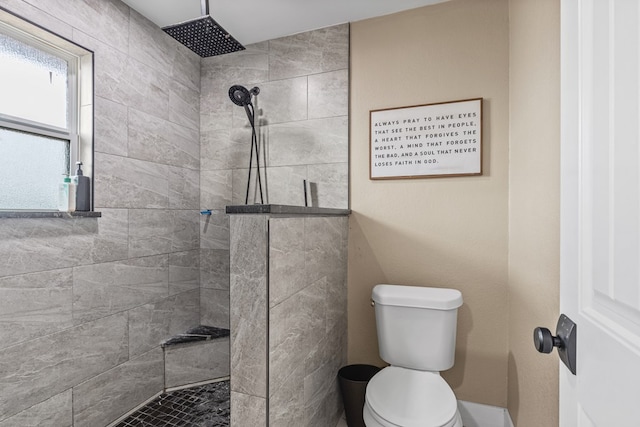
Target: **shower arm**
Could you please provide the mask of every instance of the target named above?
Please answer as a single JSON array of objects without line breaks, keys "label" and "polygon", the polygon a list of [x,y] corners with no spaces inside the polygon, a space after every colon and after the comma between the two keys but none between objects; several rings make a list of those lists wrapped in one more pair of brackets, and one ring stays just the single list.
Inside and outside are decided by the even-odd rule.
[{"label": "shower arm", "polygon": [[209,8],[209,4],[208,0],[201,0],[201,12],[203,16],[208,16],[210,13]]}]

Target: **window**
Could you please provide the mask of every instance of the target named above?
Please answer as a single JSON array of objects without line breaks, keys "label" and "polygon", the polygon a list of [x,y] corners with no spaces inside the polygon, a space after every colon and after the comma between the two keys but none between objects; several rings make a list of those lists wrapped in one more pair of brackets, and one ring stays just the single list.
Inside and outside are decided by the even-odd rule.
[{"label": "window", "polygon": [[76,161],[82,161],[84,174],[92,176],[93,143],[92,117],[93,61],[91,52],[16,17],[0,9],[0,210],[29,210],[44,211],[57,209],[59,183],[63,182],[63,175],[74,175]]}]

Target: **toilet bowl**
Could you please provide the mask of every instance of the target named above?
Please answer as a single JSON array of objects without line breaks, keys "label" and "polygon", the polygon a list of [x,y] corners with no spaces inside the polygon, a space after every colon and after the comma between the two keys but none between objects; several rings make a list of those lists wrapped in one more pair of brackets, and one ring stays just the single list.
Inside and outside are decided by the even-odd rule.
[{"label": "toilet bowl", "polygon": [[366,427],[463,427],[454,392],[438,372],[451,368],[454,363],[455,343],[458,307],[462,304],[462,295],[458,290],[394,285],[378,285],[373,289],[372,299],[374,303],[380,355],[390,365],[379,372],[370,380],[366,389],[363,417]]},{"label": "toilet bowl", "polygon": [[363,418],[367,427],[462,427],[460,415],[458,411],[456,397],[451,389],[438,373],[405,369],[400,367],[388,366],[374,376],[367,386]]}]

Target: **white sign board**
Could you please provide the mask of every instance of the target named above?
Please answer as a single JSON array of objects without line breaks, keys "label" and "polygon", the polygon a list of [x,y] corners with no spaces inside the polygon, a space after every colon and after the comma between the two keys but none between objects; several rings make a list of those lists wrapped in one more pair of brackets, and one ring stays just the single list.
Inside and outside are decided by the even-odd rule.
[{"label": "white sign board", "polygon": [[389,179],[471,175],[482,175],[482,98],[459,101],[370,111],[370,179]]}]

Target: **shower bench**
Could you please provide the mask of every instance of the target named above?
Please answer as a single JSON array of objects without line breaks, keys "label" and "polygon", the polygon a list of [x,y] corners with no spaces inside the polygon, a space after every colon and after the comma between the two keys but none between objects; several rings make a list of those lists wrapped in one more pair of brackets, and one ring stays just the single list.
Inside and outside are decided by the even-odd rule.
[{"label": "shower bench", "polygon": [[164,354],[165,376],[165,390],[184,387],[190,385],[208,382],[229,377],[229,337],[230,333],[228,329],[199,325],[162,342],[161,346]]}]

